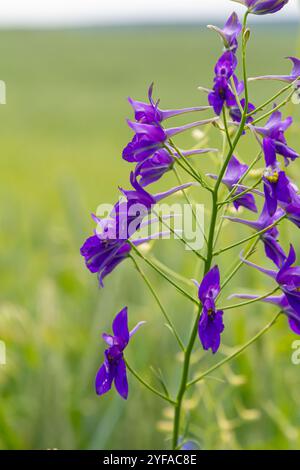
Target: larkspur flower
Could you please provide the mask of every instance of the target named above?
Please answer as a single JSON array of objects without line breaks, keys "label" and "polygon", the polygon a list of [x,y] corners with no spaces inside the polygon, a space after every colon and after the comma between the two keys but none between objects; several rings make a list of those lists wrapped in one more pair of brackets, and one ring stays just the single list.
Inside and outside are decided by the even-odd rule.
[{"label": "larkspur flower", "polygon": [[[221,182],[226,185],[230,192],[231,191],[248,169],[248,165],[242,163],[234,156],[232,156],[227,167],[225,174]],[[253,212],[257,212],[257,209],[254,196],[249,193],[241,195],[238,199],[233,200],[233,204],[236,210],[241,206],[246,208]],[[238,187],[232,196],[236,196],[243,191],[243,187]],[[217,179],[217,176],[213,174],[207,174],[214,179]]]},{"label": "larkspur flower", "polygon": [[232,0],[238,3],[240,3],[247,7],[248,11],[253,14],[258,15],[263,15],[275,13],[282,9],[288,2],[290,0]]},{"label": "larkspur flower", "polygon": [[300,266],[293,266],[296,260],[296,254],[293,246],[291,244],[290,247],[289,253],[281,268],[277,271],[263,268],[243,258],[243,262],[248,265],[273,278],[277,283],[279,287],[285,295],[290,306],[296,311],[297,315],[300,315]]},{"label": "larkspur flower", "polygon": [[207,27],[217,32],[221,38],[224,44],[224,46],[227,50],[231,50],[232,52],[236,52],[238,45],[237,39],[242,30],[242,25],[239,20],[238,16],[234,11],[224,25],[223,30],[213,25],[208,25]]},{"label": "larkspur flower", "polygon": [[208,98],[209,103],[213,108],[216,115],[220,115],[225,104],[228,107],[235,106],[236,100],[234,95],[230,87],[230,78],[232,77],[237,66],[237,61],[236,57],[234,53],[230,51],[226,51],[219,59],[216,64],[215,68],[215,72],[214,85],[213,90],[209,93]]},{"label": "larkspur flower", "polygon": [[223,317],[223,311],[216,309],[215,301],[220,291],[220,275],[218,266],[214,266],[204,277],[200,285],[198,285],[198,296],[202,306],[202,312],[198,326],[198,334],[204,350],[208,350],[211,349],[213,353],[217,352],[219,348],[221,339],[221,334],[224,330]]},{"label": "larkspur flower", "polygon": [[[286,130],[290,127],[293,121],[292,117],[288,117],[284,120],[282,120],[282,114],[279,110],[272,113],[272,114],[266,124],[262,127],[257,126],[253,126],[254,130],[264,138],[264,139],[269,138],[272,142],[275,152],[280,155],[284,157],[285,165],[287,166],[290,160],[293,161],[300,156],[298,153],[287,145],[287,142],[284,134]],[[271,141],[268,144],[268,150],[272,152],[271,145]]]},{"label": "larkspur flower", "polygon": [[267,208],[270,216],[274,215],[280,203],[287,205],[292,204],[292,188],[291,183],[284,171],[280,170],[280,166],[276,159],[276,151],[274,143],[272,139],[266,136],[263,141],[263,146],[265,161],[267,166],[263,176],[264,190]]},{"label": "larkspur flower", "polygon": [[155,103],[153,99],[153,83],[149,86],[148,95],[149,103],[146,103],[128,98],[128,100],[134,110],[135,116],[136,121],[141,123],[148,124],[159,124],[163,121],[172,117],[180,115],[187,113],[192,112],[204,111],[211,108],[208,106],[190,107],[181,109],[163,110],[158,107],[159,101]]},{"label": "larkspur flower", "polygon": [[[94,234],[86,240],[80,250],[81,255],[84,257],[86,266],[91,273],[97,273],[100,287],[103,287],[103,280],[109,274],[123,261],[129,257],[132,248],[128,240],[140,227],[144,218],[150,213],[154,205],[163,199],[183,189],[190,187],[194,183],[188,183],[172,188],[169,190],[155,195],[151,195],[143,189],[136,179],[133,172],[131,175],[132,190],[121,190],[126,199],[118,202],[109,217],[103,220],[93,217],[97,223],[97,229]],[[154,238],[158,238],[163,233],[157,233],[145,238],[139,238],[130,242],[137,246],[147,242]]]},{"label": "larkspur flower", "polygon": [[128,124],[135,133],[135,134],[132,140],[123,150],[123,159],[130,162],[140,162],[151,156],[158,150],[164,147],[165,144],[168,139],[180,133],[193,128],[215,122],[218,118],[212,118],[194,122],[182,126],[166,129],[159,125],[147,124],[129,121]]},{"label": "larkspur flower", "polygon": [[95,382],[95,387],[97,395],[102,395],[106,393],[111,389],[113,382],[118,393],[123,399],[127,399],[128,395],[128,385],[126,369],[126,365],[124,359],[124,351],[128,344],[130,339],[132,336],[144,322],[140,322],[130,333],[128,327],[128,319],[127,306],[116,315],[112,325],[113,335],[103,334],[102,337],[109,347],[104,354],[105,358],[103,364],[98,371]]},{"label": "larkspur flower", "polygon": [[[280,296],[269,296],[261,300],[262,302],[269,303],[278,307],[288,318],[289,325],[292,331],[300,336],[300,315],[292,308],[284,294]],[[233,294],[228,298],[236,298],[253,300],[259,298],[259,295],[237,294]]]},{"label": "larkspur flower", "polygon": [[290,83],[290,84],[296,81],[295,86],[299,86],[300,85],[300,81],[296,82],[297,80],[300,76],[300,59],[290,56],[291,57],[287,57],[287,59],[291,60],[293,65],[291,73],[288,75],[267,75],[255,77],[248,79],[252,81],[257,80],[275,80]]},{"label": "larkspur flower", "polygon": [[[134,172],[136,177],[140,177],[139,181],[141,186],[145,187],[159,180],[164,174],[172,169],[174,164],[175,160],[168,150],[164,149],[159,149],[151,156],[147,158],[143,161],[137,164]],[[210,148],[204,149],[199,149],[187,151],[181,151],[182,155],[186,157],[194,155],[198,155],[210,152],[217,152],[217,149]],[[181,158],[175,151],[174,158]]]},{"label": "larkspur flower", "polygon": [[[278,242],[279,231],[274,225],[272,228],[266,231],[259,236],[263,243],[266,255],[269,258],[280,268],[283,264],[286,258],[285,252]],[[279,208],[272,217],[269,215],[268,208],[265,202],[261,213],[256,221],[252,221],[233,217],[229,216],[225,216],[225,218],[233,222],[240,223],[248,226],[259,232],[264,230],[278,221],[285,213],[283,209]]]}]

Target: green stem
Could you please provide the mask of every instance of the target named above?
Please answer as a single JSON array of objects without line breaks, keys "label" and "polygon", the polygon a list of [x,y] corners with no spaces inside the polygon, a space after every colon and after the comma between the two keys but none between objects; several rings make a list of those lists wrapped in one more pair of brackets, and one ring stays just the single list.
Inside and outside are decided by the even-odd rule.
[{"label": "green stem", "polygon": [[251,299],[247,301],[232,305],[223,307],[219,307],[219,309],[224,311],[227,310],[238,308],[251,304],[264,299],[274,294],[279,288],[280,287],[277,287],[268,293],[258,297],[254,299]]},{"label": "green stem", "polygon": [[[247,79],[245,54],[246,44],[243,38],[243,73],[245,85],[245,106],[240,125],[228,154],[221,169],[214,188],[211,192],[212,196],[212,212],[207,247],[207,253],[206,262],[204,268],[204,276],[208,272],[211,266],[213,257],[213,251],[215,230],[218,211],[218,191],[228,164],[236,146],[243,132],[246,121],[246,116],[248,108],[248,101]],[[173,429],[173,449],[177,449],[180,427],[181,409],[184,395],[186,390],[186,386],[189,372],[190,360],[198,330],[198,324],[201,313],[201,308],[199,308],[188,344],[184,358],[182,373],[175,409]],[[244,17],[243,30],[242,35],[245,31],[248,13],[246,13]]]},{"label": "green stem", "polygon": [[[204,237],[205,241],[207,242],[206,236],[203,228],[200,223],[194,210],[193,204],[188,195],[187,191],[183,188],[181,190],[185,198],[188,205],[190,206],[192,214],[197,225],[197,226],[201,232]],[[179,185],[183,185],[183,182],[180,176],[180,175],[175,167],[173,167],[173,170]],[[204,256],[203,259],[204,260],[205,260]]]},{"label": "green stem", "polygon": [[231,245],[229,245],[217,251],[212,255],[217,256],[231,249],[247,242],[248,241],[252,240],[254,238],[258,237],[271,229],[279,223],[285,218],[286,218],[286,214],[280,217],[280,218],[270,225],[262,230],[259,231]]},{"label": "green stem", "polygon": [[276,111],[278,110],[286,104],[288,103],[294,93],[294,89],[287,97],[287,98],[278,105],[271,110],[267,112],[258,118],[254,120],[251,124],[251,125],[255,125],[262,120],[268,117]]},{"label": "green stem", "polygon": [[145,381],[129,364],[125,358],[124,358],[126,365],[126,366],[133,376],[144,386],[153,393],[173,405],[177,404],[176,403],[176,401],[165,395],[159,391],[157,390]]},{"label": "green stem", "polygon": [[222,115],[223,113],[223,119],[224,127],[227,139],[228,145],[229,143],[229,148],[232,149],[232,144],[229,132],[228,125],[227,121],[226,112],[225,106],[223,106]]},{"label": "green stem", "polygon": [[171,329],[178,343],[178,344],[182,351],[186,350],[185,349],[184,345],[178,333],[177,332],[175,327],[172,321],[161,302],[153,286],[148,278],[142,270],[137,262],[134,257],[131,256],[131,258],[135,267],[148,287],[150,291],[155,299],[164,317]]},{"label": "green stem", "polygon": [[236,351],[216,364],[200,375],[191,381],[187,384],[187,388],[193,385],[202,380],[207,376],[218,369],[225,364],[236,357],[240,354],[256,341],[261,337],[275,324],[282,312],[278,312],[270,323],[266,325],[263,329],[252,338],[240,348]]},{"label": "green stem", "polygon": [[183,295],[195,304],[199,306],[199,301],[197,300],[172,280],[159,268],[151,261],[144,256],[135,246],[135,245],[130,242],[130,240],[128,240],[132,248],[137,255],[141,258],[159,274],[166,280],[174,287]]},{"label": "green stem", "polygon": [[[225,204],[230,204],[244,195],[247,194],[253,190],[261,183],[262,179],[262,177],[260,177],[251,187],[247,187],[246,189],[229,199],[227,199],[219,203],[219,206],[221,206]],[[235,186],[237,187],[239,183]]]},{"label": "green stem", "polygon": [[271,103],[275,101],[274,100],[286,91],[287,91],[292,87],[299,81],[300,77],[297,78],[297,79],[288,85],[283,88],[273,96],[261,105],[259,106],[254,110],[247,114],[247,117],[250,117],[255,114],[259,111],[263,109]]}]

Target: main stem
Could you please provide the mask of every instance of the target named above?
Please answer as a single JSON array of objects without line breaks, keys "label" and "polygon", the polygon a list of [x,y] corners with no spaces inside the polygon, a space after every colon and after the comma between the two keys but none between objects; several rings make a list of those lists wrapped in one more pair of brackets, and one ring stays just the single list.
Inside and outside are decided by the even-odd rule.
[{"label": "main stem", "polygon": [[[246,29],[247,18],[248,14],[246,13],[244,17],[242,36],[243,37],[242,48],[243,75],[245,86],[245,103],[244,110],[239,128],[233,141],[217,179],[214,189],[211,193],[212,197],[212,210],[210,226],[207,244],[207,253],[203,276],[210,270],[213,258],[214,239],[218,210],[218,191],[229,162],[243,132],[247,117],[248,105],[249,102],[247,84],[246,61],[246,45],[244,37],[244,33]],[[181,379],[178,393],[176,403],[174,406],[175,411],[174,416],[172,448],[177,449],[178,445],[182,404],[187,387],[188,378],[191,356],[197,335],[198,328],[198,324],[203,306],[200,305],[196,317],[189,341],[185,353]]]}]

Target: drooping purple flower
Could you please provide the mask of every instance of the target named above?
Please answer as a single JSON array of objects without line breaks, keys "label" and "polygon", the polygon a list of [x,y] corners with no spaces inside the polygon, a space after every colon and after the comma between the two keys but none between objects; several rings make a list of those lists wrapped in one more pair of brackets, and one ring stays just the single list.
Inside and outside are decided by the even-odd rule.
[{"label": "drooping purple flower", "polygon": [[[248,169],[248,165],[242,163],[234,156],[232,156],[227,167],[225,174],[221,182],[226,185],[230,192],[231,191]],[[250,210],[250,211],[257,212],[257,208],[253,194],[248,193],[241,195],[237,200],[236,198],[233,202],[234,207],[238,210],[238,208],[242,206]],[[233,195],[233,196],[237,196],[239,193],[243,192],[243,188],[237,188]],[[215,179],[217,178],[217,176],[209,173],[209,176]]]},{"label": "drooping purple flower", "polygon": [[106,393],[111,389],[113,382],[118,393],[123,399],[127,399],[128,395],[128,385],[126,369],[126,365],[124,359],[124,351],[128,344],[130,339],[132,336],[144,322],[140,322],[130,333],[128,327],[128,319],[127,306],[116,315],[112,325],[113,335],[103,334],[102,337],[109,347],[104,353],[105,359],[96,376],[95,385],[96,392],[98,395],[102,395]]},{"label": "drooping purple flower", "polygon": [[[242,118],[242,114],[240,108],[236,102],[235,105],[230,107],[229,114],[230,112],[230,116],[234,122],[240,123]],[[254,105],[252,103],[248,103],[247,114],[252,113],[256,109]],[[254,119],[252,115],[246,118],[246,122],[247,124],[253,122]],[[245,100],[243,97],[240,102],[241,106],[244,111],[245,108]]]},{"label": "drooping purple flower", "polygon": [[[292,70],[290,74],[291,75],[269,75],[254,77],[249,80],[255,80],[275,80],[282,81],[287,83],[291,83],[297,80],[300,76],[300,59],[293,57],[289,56],[291,57],[287,57],[287,59],[291,60],[293,64]],[[300,82],[297,82],[296,85],[299,86]]]},{"label": "drooping purple flower", "polygon": [[123,150],[123,159],[130,162],[139,162],[143,161],[157,151],[162,148],[167,140],[168,139],[180,133],[193,128],[211,123],[217,120],[215,118],[211,118],[209,119],[195,122],[182,126],[166,129],[165,129],[159,125],[145,124],[136,122],[128,121],[129,125],[135,134],[132,140]]},{"label": "drooping purple flower", "polygon": [[234,53],[230,51],[226,51],[219,59],[216,64],[215,68],[215,72],[214,85],[213,90],[209,93],[208,98],[209,104],[214,108],[215,114],[220,115],[225,104],[228,107],[234,106],[236,104],[236,100],[234,95],[230,87],[230,78],[232,77],[237,66],[237,61],[236,57]]},{"label": "drooping purple flower", "polygon": [[280,165],[276,158],[276,150],[274,142],[271,137],[265,137],[263,140],[263,148],[266,165],[266,169],[263,176],[264,189],[265,199],[270,217],[274,215],[279,204],[284,207],[292,203],[294,192],[293,186],[289,179],[286,175],[284,171],[280,170]]},{"label": "drooping purple flower", "polygon": [[[274,262],[276,266],[280,268],[285,260],[286,256],[284,251],[278,242],[278,238],[279,234],[278,230],[275,226],[260,235],[260,238],[263,242],[266,255],[269,258]],[[241,223],[248,226],[252,228],[258,232],[262,231],[272,225],[282,217],[286,213],[281,209],[279,208],[272,217],[269,214],[266,202],[263,207],[262,211],[259,217],[256,221],[251,221],[235,217],[227,216],[225,218],[233,222]]]},{"label": "drooping purple flower", "polygon": [[289,253],[280,269],[277,271],[272,270],[263,268],[243,258],[243,262],[248,265],[253,267],[263,273],[271,277],[275,280],[282,291],[285,295],[289,304],[296,312],[299,317],[300,313],[300,266],[293,266],[296,260],[296,254],[293,246],[291,244]]},{"label": "drooping purple flower", "polygon": [[[283,294],[280,296],[269,296],[261,300],[262,302],[269,303],[278,307],[288,318],[289,325],[292,331],[298,335],[300,335],[300,316],[290,305],[285,295]],[[231,298],[250,299],[256,299],[260,297],[257,295],[238,294],[234,294],[229,297]]]},{"label": "drooping purple flower", "polygon": [[226,22],[223,29],[217,27],[212,25],[208,25],[207,27],[217,32],[220,36],[224,44],[224,46],[227,50],[231,50],[232,52],[236,52],[238,45],[237,39],[242,30],[242,25],[239,20],[238,16],[234,11]]},{"label": "drooping purple flower", "polygon": [[247,7],[249,12],[250,13],[258,15],[263,15],[275,13],[282,9],[288,2],[290,0],[232,0],[238,3],[240,3]]},{"label": "drooping purple flower", "polygon": [[[139,181],[141,186],[145,187],[159,180],[164,174],[172,169],[174,164],[175,159],[170,154],[166,149],[159,149],[151,156],[147,158],[143,161],[137,164],[134,172],[136,177],[140,177]],[[208,149],[200,149],[180,152],[186,157],[194,155],[198,155],[210,152],[214,152],[218,149],[206,148]],[[176,152],[174,156],[176,158],[181,158]]]},{"label": "drooping purple flower", "polygon": [[[279,111],[274,111],[267,122],[264,127],[254,126],[255,131],[261,135],[262,135],[264,139],[269,138],[272,142],[275,152],[280,155],[284,157],[285,163],[287,166],[290,160],[293,161],[300,155],[293,149],[288,146],[284,133],[291,125],[293,121],[292,117],[288,117],[284,120],[282,120],[282,113]],[[271,141],[268,144],[270,149]]]},{"label": "drooping purple flower", "polygon": [[213,353],[217,352],[219,348],[221,339],[221,334],[224,330],[223,317],[223,311],[216,309],[215,301],[220,291],[220,275],[218,266],[214,266],[204,277],[200,285],[199,284],[198,295],[199,299],[202,305],[202,313],[199,321],[198,330],[199,337],[205,351],[211,349]]},{"label": "drooping purple flower", "polygon": [[208,106],[191,107],[179,109],[169,110],[162,110],[158,107],[159,101],[155,103],[153,99],[153,83],[149,86],[148,95],[149,103],[146,103],[128,98],[128,100],[134,110],[135,116],[136,121],[141,123],[148,124],[159,124],[163,121],[172,117],[180,115],[191,112],[197,112],[206,110],[211,108]]},{"label": "drooping purple flower", "polygon": [[[103,279],[110,273],[124,260],[129,256],[131,250],[131,246],[128,240],[140,228],[144,218],[150,213],[154,205],[161,200],[181,190],[191,186],[194,183],[187,183],[170,189],[170,190],[152,195],[143,189],[136,179],[133,172],[131,178],[132,190],[121,190],[126,199],[120,201],[114,206],[113,210],[108,218],[101,220],[94,218],[97,223],[97,229],[94,235],[88,238],[84,243],[80,250],[81,255],[84,257],[86,265],[90,272],[97,273],[100,286],[103,287]],[[161,235],[160,233],[151,235],[147,238],[139,238],[130,242],[137,246]]]}]

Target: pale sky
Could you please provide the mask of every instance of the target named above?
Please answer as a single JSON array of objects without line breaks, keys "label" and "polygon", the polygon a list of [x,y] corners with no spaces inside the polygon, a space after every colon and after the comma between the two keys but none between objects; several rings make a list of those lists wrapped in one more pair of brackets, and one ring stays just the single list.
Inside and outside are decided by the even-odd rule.
[{"label": "pale sky", "polygon": [[[229,0],[2,0],[0,12],[0,26],[38,26],[64,26],[94,24],[162,22],[207,21],[214,19],[224,20],[233,9],[238,12],[245,11],[244,7]],[[275,15],[268,15],[269,20],[299,19],[300,0],[290,0],[283,10]],[[256,19],[261,21],[261,17]]]}]

